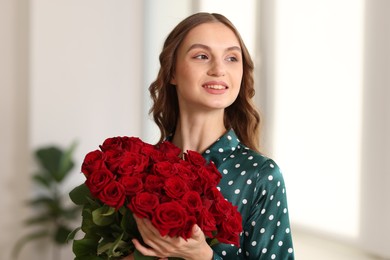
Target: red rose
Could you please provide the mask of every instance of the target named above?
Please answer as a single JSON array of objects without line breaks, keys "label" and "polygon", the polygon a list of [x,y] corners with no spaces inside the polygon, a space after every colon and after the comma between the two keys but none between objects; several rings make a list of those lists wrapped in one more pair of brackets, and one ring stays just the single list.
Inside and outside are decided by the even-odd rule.
[{"label": "red rose", "polygon": [[211,201],[219,202],[217,201],[221,200],[225,200],[225,199],[219,190],[215,187],[209,187],[209,188],[205,193],[205,198]]},{"label": "red rose", "polygon": [[213,202],[212,206],[210,207],[210,211],[215,217],[218,225],[221,221],[224,221],[224,218],[228,212],[230,212],[233,207],[233,205],[228,201],[223,198],[220,199],[216,198]]},{"label": "red rose", "polygon": [[182,237],[186,240],[191,237],[192,233],[192,229],[193,227],[197,222],[196,218],[193,216],[187,216],[186,223],[185,221],[185,225],[182,230],[182,231],[178,233],[178,236]]},{"label": "red rose", "polygon": [[203,208],[200,213],[198,219],[198,224],[201,229],[207,237],[214,237],[213,232],[217,231],[215,218],[212,213],[205,208]]},{"label": "red rose", "polygon": [[105,162],[107,168],[111,171],[115,173],[122,162],[122,159],[124,151],[120,150],[108,150],[104,152]]},{"label": "red rose", "polygon": [[182,198],[185,193],[189,191],[188,187],[185,181],[184,181],[178,176],[174,176],[169,178],[165,181],[164,189],[168,197],[175,199],[179,199]]},{"label": "red rose", "polygon": [[167,178],[172,176],[176,174],[176,169],[171,162],[163,161],[162,162],[158,162],[154,164],[153,163],[152,171],[155,175],[165,177]]},{"label": "red rose", "polygon": [[181,233],[183,233],[183,229],[186,225],[187,215],[185,210],[177,201],[168,202],[164,203],[158,205],[153,216],[152,221],[153,225],[159,230],[161,236],[165,236],[168,235],[172,237],[177,236]]},{"label": "red rose", "polygon": [[237,246],[239,246],[239,236],[242,230],[242,217],[240,213],[235,209],[237,208],[231,208],[233,209],[228,212],[232,214],[227,214],[224,219],[221,223],[219,227],[219,231],[216,237],[220,242],[229,244],[233,244]]},{"label": "red rose", "polygon": [[97,150],[90,152],[85,156],[85,157],[81,167],[81,171],[87,178],[95,171],[99,169],[103,166],[104,161],[103,158],[103,154],[101,151]]},{"label": "red rose", "polygon": [[174,163],[173,166],[175,168],[175,172],[177,172],[182,178],[184,180],[188,182],[192,182],[196,180],[198,177],[198,175],[196,173],[196,167],[195,167],[188,162],[182,160],[177,163]]},{"label": "red rose", "polygon": [[206,161],[202,155],[197,152],[189,150],[187,150],[187,153],[185,155],[185,159],[192,163],[194,165],[198,166],[202,166],[206,164]]},{"label": "red rose", "polygon": [[204,166],[200,166],[196,169],[193,169],[198,172],[198,182],[201,182],[197,184],[200,185],[203,189],[204,192],[212,188],[215,188],[218,184],[219,180],[217,178],[216,180],[216,175],[211,172]]},{"label": "red rose", "polygon": [[142,150],[142,148],[145,144],[143,141],[136,137],[130,137],[124,136],[122,137],[117,137],[107,138],[100,147],[100,149],[104,152],[108,151],[109,150],[113,150],[128,151],[138,153]]},{"label": "red rose", "polygon": [[142,192],[137,194],[131,199],[131,202],[127,205],[130,210],[139,217],[141,218],[145,218],[152,219],[152,215],[156,208],[159,204],[159,200],[157,195],[150,193],[146,192]]},{"label": "red rose", "polygon": [[165,142],[160,143],[158,147],[159,150],[165,155],[165,159],[171,162],[177,162],[180,160],[179,156],[181,152],[181,149],[176,146],[172,143],[168,141],[163,141]]},{"label": "red rose", "polygon": [[218,184],[222,178],[222,176],[218,169],[213,161],[211,161],[207,164],[206,168],[209,172],[210,174],[212,179],[215,180],[215,183]]},{"label": "red rose", "polygon": [[104,168],[100,168],[102,169],[97,170],[87,178],[86,182],[85,182],[87,187],[88,187],[92,195],[92,196],[97,197],[97,194],[109,183],[114,180],[114,176],[112,172]]},{"label": "red rose", "polygon": [[203,206],[201,198],[198,192],[194,191],[190,191],[185,193],[182,199],[182,204],[187,210],[190,214],[195,216],[202,210]]},{"label": "red rose", "polygon": [[126,175],[130,175],[144,172],[148,166],[149,162],[149,158],[148,157],[141,154],[130,152],[126,152],[121,155],[121,159],[120,160],[117,164],[118,164],[117,170],[118,174]]},{"label": "red rose", "polygon": [[164,178],[163,178],[159,176],[151,175],[147,175],[146,180],[145,178],[144,189],[147,191],[153,193],[160,194],[164,185]]},{"label": "red rose", "polygon": [[143,184],[141,176],[129,176],[125,175],[125,176],[120,178],[119,181],[123,186],[125,191],[126,196],[132,196],[142,191],[143,189]]},{"label": "red rose", "polygon": [[164,154],[156,148],[156,147],[149,144],[150,145],[145,145],[142,149],[141,153],[149,157],[150,157],[151,161],[154,162],[159,162],[164,161]]},{"label": "red rose", "polygon": [[127,151],[136,153],[140,153],[144,146],[149,144],[144,143],[141,139],[140,139],[136,137],[130,137],[124,140],[122,145],[123,149]]},{"label": "red rose", "polygon": [[100,145],[100,149],[104,152],[108,151],[109,150],[123,150],[122,146],[123,140],[126,138],[120,137],[110,137],[112,138],[108,138],[102,143],[104,144]]},{"label": "red rose", "polygon": [[108,183],[98,195],[98,198],[105,204],[111,207],[113,207],[117,210],[124,204],[125,198],[125,193],[123,185],[116,181],[110,181],[112,182]]}]

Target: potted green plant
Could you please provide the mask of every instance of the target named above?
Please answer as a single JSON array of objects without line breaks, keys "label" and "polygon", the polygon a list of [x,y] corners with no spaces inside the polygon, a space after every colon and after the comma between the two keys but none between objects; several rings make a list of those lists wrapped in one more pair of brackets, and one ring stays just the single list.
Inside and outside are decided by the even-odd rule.
[{"label": "potted green plant", "polygon": [[59,256],[57,251],[58,247],[66,244],[68,235],[74,228],[70,227],[72,220],[76,219],[79,215],[81,208],[72,204],[67,205],[66,201],[69,201],[68,192],[62,191],[61,189],[64,181],[74,167],[74,162],[72,158],[76,145],[74,142],[68,149],[62,149],[56,146],[48,146],[37,149],[34,154],[39,166],[39,170],[32,176],[32,180],[39,189],[36,196],[27,202],[27,205],[33,208],[34,216],[26,219],[25,224],[28,227],[35,227],[34,230],[19,239],[15,245],[12,254],[14,259],[17,259],[19,253],[26,243],[34,240],[48,238],[53,242],[53,259],[58,260]]}]

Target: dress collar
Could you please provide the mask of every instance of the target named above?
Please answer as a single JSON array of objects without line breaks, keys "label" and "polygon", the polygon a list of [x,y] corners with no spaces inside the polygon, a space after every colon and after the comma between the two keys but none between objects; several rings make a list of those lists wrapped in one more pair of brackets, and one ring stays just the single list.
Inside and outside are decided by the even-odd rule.
[{"label": "dress collar", "polygon": [[[213,161],[218,168],[235,150],[240,148],[240,142],[238,138],[233,129],[230,129],[203,152],[202,156],[208,161]],[[173,133],[166,138],[167,141],[172,142]]]},{"label": "dress collar", "polygon": [[240,148],[240,142],[238,138],[233,129],[230,129],[222,136],[213,143],[210,147],[206,149],[204,153],[202,154],[205,159],[209,161],[213,161],[216,165],[218,168],[235,150]]}]

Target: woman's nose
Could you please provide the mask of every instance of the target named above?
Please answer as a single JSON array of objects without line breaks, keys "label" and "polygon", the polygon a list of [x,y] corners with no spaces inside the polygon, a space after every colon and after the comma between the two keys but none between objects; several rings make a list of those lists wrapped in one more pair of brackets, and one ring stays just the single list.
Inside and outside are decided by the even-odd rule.
[{"label": "woman's nose", "polygon": [[220,77],[225,75],[225,69],[223,63],[224,62],[218,61],[214,61],[209,65],[211,65],[209,69],[207,74],[210,76]]}]

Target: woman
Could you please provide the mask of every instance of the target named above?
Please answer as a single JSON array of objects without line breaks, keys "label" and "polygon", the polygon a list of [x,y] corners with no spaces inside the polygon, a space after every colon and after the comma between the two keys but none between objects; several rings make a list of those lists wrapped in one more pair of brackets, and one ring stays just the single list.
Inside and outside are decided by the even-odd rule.
[{"label": "woman", "polygon": [[[165,42],[160,58],[161,67],[156,81],[151,84],[150,91],[154,103],[150,111],[161,132],[161,141],[167,139],[184,151],[193,150],[200,152],[208,160],[212,160],[223,175],[219,188],[227,200],[238,206],[243,219],[243,231],[240,238],[240,248],[220,243],[211,248],[206,242],[203,232],[195,225],[192,231],[192,237],[186,241],[181,238],[161,237],[149,220],[136,218],[138,227],[148,248],[144,246],[136,240],[132,241],[142,254],[159,258],[176,257],[187,259],[294,259],[294,257],[283,177],[276,163],[259,153],[259,128],[260,118],[251,99],[254,95],[253,64],[249,54],[238,32],[229,20],[220,14],[198,13],[185,19],[170,33]],[[125,259],[133,259],[132,255]]]}]

